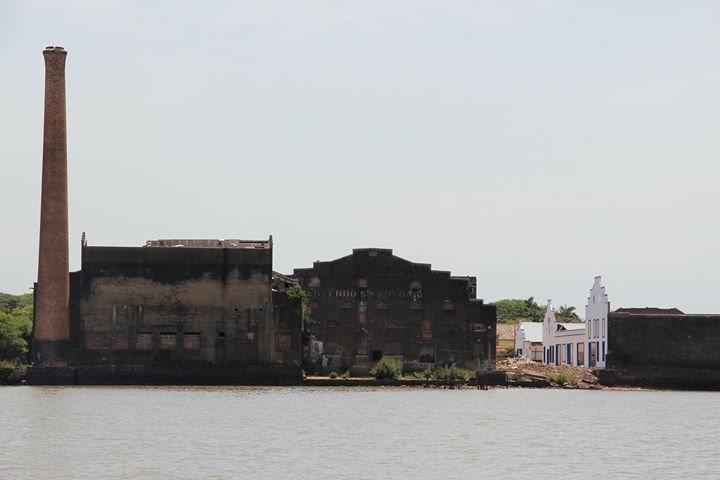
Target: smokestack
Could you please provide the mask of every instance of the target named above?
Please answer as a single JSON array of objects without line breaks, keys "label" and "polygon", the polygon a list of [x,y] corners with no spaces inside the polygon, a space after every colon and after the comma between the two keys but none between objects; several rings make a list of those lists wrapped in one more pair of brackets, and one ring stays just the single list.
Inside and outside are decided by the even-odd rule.
[{"label": "smokestack", "polygon": [[69,266],[66,116],[65,77],[65,63],[67,52],[61,47],[49,46],[43,52],[45,63],[45,96],[41,209],[38,274],[33,349],[33,363],[42,366],[64,366],[67,362],[70,344],[69,305]]}]

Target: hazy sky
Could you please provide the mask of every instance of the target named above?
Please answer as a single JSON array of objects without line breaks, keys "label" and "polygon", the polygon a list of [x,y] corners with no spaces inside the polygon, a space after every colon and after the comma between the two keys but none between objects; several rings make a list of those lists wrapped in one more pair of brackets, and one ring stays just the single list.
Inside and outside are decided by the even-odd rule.
[{"label": "hazy sky", "polygon": [[720,202],[720,1],[407,1],[249,1],[245,2],[25,1],[0,0],[0,141],[1,181],[0,291],[24,293],[36,278],[42,147],[44,46],[61,45],[68,49],[67,72],[71,269],[79,269],[81,232],[86,231],[90,245],[138,245],[155,238],[275,238],[274,268],[282,272],[343,256],[360,247],[392,247],[397,255],[460,275],[477,275],[479,295],[487,300],[530,296],[583,307],[594,275],[602,274],[613,306],[676,306],[688,312],[720,312],[720,226],[716,210]]}]

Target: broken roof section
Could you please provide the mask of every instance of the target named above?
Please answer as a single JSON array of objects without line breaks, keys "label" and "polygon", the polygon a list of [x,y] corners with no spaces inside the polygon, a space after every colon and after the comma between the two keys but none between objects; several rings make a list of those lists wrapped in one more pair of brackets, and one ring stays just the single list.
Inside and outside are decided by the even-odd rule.
[{"label": "broken roof section", "polygon": [[148,240],[144,246],[156,248],[160,247],[169,248],[227,248],[250,249],[268,249],[272,248],[272,236],[267,240],[251,240],[229,239],[222,240],[220,239],[170,239]]},{"label": "broken roof section", "polygon": [[568,330],[566,331],[575,330],[582,330],[586,327],[585,323],[558,323],[558,331],[563,330]]}]

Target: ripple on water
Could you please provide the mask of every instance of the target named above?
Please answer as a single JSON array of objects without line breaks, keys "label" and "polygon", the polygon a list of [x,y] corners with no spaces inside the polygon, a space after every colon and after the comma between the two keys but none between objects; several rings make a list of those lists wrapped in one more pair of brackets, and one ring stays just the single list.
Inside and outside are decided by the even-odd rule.
[{"label": "ripple on water", "polygon": [[716,432],[720,424],[720,393],[638,391],[634,392],[499,389],[491,391],[373,388],[244,387],[21,387],[0,389],[0,478],[113,479],[199,478],[305,479],[309,478],[360,479],[476,478],[496,475],[550,479],[604,475],[610,478],[720,478],[720,463],[716,459]]}]

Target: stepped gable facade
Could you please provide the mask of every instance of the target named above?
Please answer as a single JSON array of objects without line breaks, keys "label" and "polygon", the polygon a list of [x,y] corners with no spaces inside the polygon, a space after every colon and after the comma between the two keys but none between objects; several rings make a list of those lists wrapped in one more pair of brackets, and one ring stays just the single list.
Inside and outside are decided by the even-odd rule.
[{"label": "stepped gable facade", "polygon": [[450,364],[473,369],[495,368],[496,307],[476,298],[476,277],[452,277],[450,272],[432,270],[430,264],[416,263],[395,256],[390,249],[365,248],[353,250],[351,255],[331,261],[316,261],[312,268],[294,269],[294,275],[308,294],[305,324],[305,346],[303,358],[306,370],[366,372],[385,355],[401,359],[406,370],[425,370],[437,364]]}]

